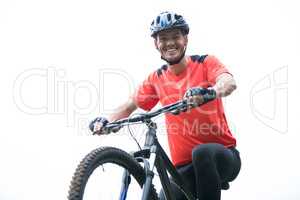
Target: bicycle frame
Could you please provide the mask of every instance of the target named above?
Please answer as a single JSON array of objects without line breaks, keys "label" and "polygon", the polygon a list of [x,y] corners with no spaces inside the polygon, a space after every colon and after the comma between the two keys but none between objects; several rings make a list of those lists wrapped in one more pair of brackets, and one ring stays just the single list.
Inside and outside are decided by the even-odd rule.
[{"label": "bicycle frame", "polygon": [[[141,122],[147,125],[148,129],[144,146],[142,150],[133,153],[133,157],[139,162],[143,162],[146,178],[144,183],[143,188],[142,200],[148,200],[149,195],[153,177],[154,177],[154,167],[156,167],[165,195],[167,200],[175,200],[174,194],[171,189],[171,184],[168,176],[168,172],[172,178],[173,178],[174,182],[184,194],[188,200],[198,200],[194,196],[185,185],[183,179],[169,159],[167,155],[159,143],[156,134],[157,125],[151,120],[151,118],[163,113],[168,113],[177,114],[188,109],[193,108],[200,105],[188,102],[186,99],[163,107],[155,111],[144,114],[137,117],[129,118],[122,119],[115,122],[110,123],[106,128],[109,132],[113,132],[115,127],[117,131],[126,124],[130,125],[129,124],[137,122]],[[125,171],[123,177],[123,183],[121,193],[120,200],[124,200],[126,197],[128,186],[128,178],[129,174]],[[207,100],[201,104],[201,105],[206,103],[216,98],[215,93],[211,94],[207,93],[203,95]],[[175,111],[174,113],[171,111]]]},{"label": "bicycle frame", "polygon": [[[144,146],[142,150],[133,153],[133,155],[138,162],[144,162],[144,168],[146,176],[145,182],[143,186],[143,191],[142,200],[148,200],[150,192],[150,188],[154,175],[153,171],[155,166],[156,167],[160,180],[163,189],[167,200],[174,200],[176,199],[173,192],[171,190],[171,185],[170,180],[168,176],[168,172],[173,179],[175,184],[179,187],[188,200],[197,200],[194,196],[185,185],[183,180],[181,176],[178,172],[159,143],[156,134],[156,130],[157,128],[155,123],[150,120],[146,120],[146,125],[148,126],[148,130],[146,134],[146,138]],[[127,183],[128,178],[129,174],[124,170],[123,183]],[[121,194],[123,194],[127,192],[128,187],[122,187]],[[121,195],[120,199],[124,199]]]}]

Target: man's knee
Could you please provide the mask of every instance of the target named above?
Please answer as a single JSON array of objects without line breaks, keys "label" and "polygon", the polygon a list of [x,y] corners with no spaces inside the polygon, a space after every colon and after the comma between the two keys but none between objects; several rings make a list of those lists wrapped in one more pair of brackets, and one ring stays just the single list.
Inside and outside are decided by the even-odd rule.
[{"label": "man's knee", "polygon": [[195,147],[192,151],[192,158],[193,162],[200,162],[204,165],[209,163],[214,160],[213,159],[216,149],[223,148],[224,148],[223,145],[215,143],[210,143],[206,144],[202,144]]}]

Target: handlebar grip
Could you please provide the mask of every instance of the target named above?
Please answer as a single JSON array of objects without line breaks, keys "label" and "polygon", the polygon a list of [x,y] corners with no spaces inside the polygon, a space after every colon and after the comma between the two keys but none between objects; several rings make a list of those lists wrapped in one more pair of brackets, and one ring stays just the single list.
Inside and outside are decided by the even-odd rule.
[{"label": "handlebar grip", "polygon": [[214,89],[210,88],[208,88],[207,91],[207,93],[203,95],[204,103],[211,101],[215,99],[216,99],[216,91]]}]

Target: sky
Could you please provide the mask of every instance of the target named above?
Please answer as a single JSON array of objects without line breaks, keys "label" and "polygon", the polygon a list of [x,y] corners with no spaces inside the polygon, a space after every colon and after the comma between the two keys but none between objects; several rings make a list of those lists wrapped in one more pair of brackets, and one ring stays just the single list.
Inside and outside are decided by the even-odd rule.
[{"label": "sky", "polygon": [[[299,110],[298,77],[300,63],[298,57],[300,50],[300,15],[297,1],[288,0],[260,1],[215,0],[205,1],[120,1],[112,0],[108,1],[48,0],[40,1],[0,0],[0,44],[1,90],[0,175],[0,200],[66,199],[71,178],[77,165],[88,152],[100,146],[114,146],[128,151],[137,150],[136,145],[125,130],[118,134],[100,137],[92,136],[87,128],[88,122],[98,115],[107,116],[119,105],[127,100],[139,83],[151,72],[163,64],[150,36],[149,26],[153,18],[162,11],[170,10],[182,14],[191,26],[187,54],[211,54],[220,59],[234,76],[238,87],[232,95],[223,99],[227,118],[232,131],[237,139],[237,147],[241,154],[242,168],[238,177],[231,185],[231,189],[222,193],[222,199],[266,200],[299,199],[300,162],[298,158],[300,134],[298,123]],[[168,151],[162,116],[156,119],[159,126],[159,140]],[[135,129],[138,138],[142,138],[145,128],[138,125]]]}]

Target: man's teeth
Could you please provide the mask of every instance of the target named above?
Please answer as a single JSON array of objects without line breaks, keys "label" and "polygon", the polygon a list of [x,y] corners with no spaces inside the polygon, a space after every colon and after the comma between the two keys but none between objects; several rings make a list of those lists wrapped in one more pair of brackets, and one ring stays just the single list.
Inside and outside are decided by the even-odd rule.
[{"label": "man's teeth", "polygon": [[167,52],[171,52],[178,51],[176,49],[168,49]]}]

